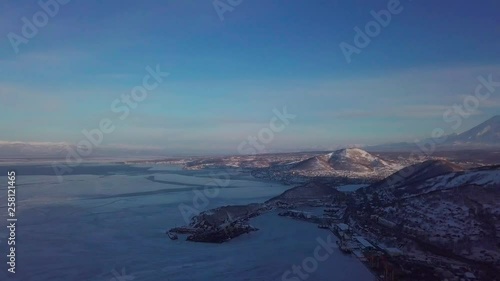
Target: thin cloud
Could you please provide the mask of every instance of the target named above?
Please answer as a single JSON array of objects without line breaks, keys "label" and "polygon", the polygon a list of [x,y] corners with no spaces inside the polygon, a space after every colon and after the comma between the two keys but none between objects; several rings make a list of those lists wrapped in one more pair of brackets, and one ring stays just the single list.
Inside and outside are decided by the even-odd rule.
[{"label": "thin cloud", "polygon": [[[351,110],[346,110],[337,112],[325,113],[323,117],[338,118],[379,118],[383,117],[404,118],[430,118],[443,116],[444,113],[452,108],[451,105],[416,105],[412,106],[399,106],[398,108],[392,107],[387,107],[374,109],[360,110],[355,109]],[[476,111],[471,114],[476,115],[481,113],[480,111]]]}]

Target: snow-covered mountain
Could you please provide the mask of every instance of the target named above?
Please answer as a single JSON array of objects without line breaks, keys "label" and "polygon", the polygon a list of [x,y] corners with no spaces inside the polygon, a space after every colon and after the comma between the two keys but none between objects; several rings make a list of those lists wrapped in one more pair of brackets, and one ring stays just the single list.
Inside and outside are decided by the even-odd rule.
[{"label": "snow-covered mountain", "polygon": [[459,188],[469,186],[500,188],[500,166],[489,166],[467,170],[447,161],[439,160],[430,160],[425,162],[407,167],[397,172],[383,180],[369,186],[359,191],[361,193],[365,193],[370,197],[376,196],[382,204],[386,204],[413,197],[421,196],[425,194],[443,190]]},{"label": "snow-covered mountain", "polygon": [[500,148],[500,115],[497,115],[478,125],[462,133],[458,134],[454,133],[443,137],[443,141],[437,141],[434,139],[425,139],[418,142],[409,142],[391,143],[365,147],[365,149],[372,152],[405,151],[420,151],[420,147],[428,145],[430,143],[434,144],[436,149],[441,151],[448,150],[481,149]]},{"label": "snow-covered mountain", "polygon": [[[422,194],[421,196],[410,197],[391,205],[375,209],[373,213],[388,222],[403,228],[405,232],[421,240],[467,259],[483,262],[500,266],[500,207],[500,186],[497,184],[486,186],[475,185],[492,176],[466,174],[469,183]],[[482,180],[476,181],[469,177],[479,176]]]},{"label": "snow-covered mountain", "polygon": [[364,189],[369,192],[373,191],[381,193],[393,193],[400,188],[407,188],[420,184],[428,179],[441,175],[464,170],[461,167],[446,160],[430,160],[412,165],[400,170],[386,178]]},{"label": "snow-covered mountain", "polygon": [[285,163],[279,163],[260,170],[253,174],[258,177],[265,178],[292,183],[307,182],[307,180],[316,177],[331,177],[349,179],[355,181],[374,180],[383,178],[402,168],[402,165],[384,159],[357,148],[347,148],[328,153],[310,157],[303,160]]},{"label": "snow-covered mountain", "polygon": [[308,202],[319,200],[327,201],[332,198],[338,195],[340,192],[330,187],[321,184],[313,183],[309,183],[307,184],[298,186],[287,190],[281,194],[265,202],[268,204],[275,204],[278,202],[283,202],[288,204],[292,204]]},{"label": "snow-covered mountain", "polygon": [[293,165],[290,170],[298,172],[311,171],[311,172],[316,171],[332,172],[337,171],[346,171],[359,173],[368,172],[373,172],[378,169],[388,168],[392,166],[392,164],[361,149],[355,148],[346,148],[329,153],[325,155],[316,156],[297,163]]},{"label": "snow-covered mountain", "polygon": [[328,162],[333,169],[338,170],[347,170],[357,172],[370,172],[374,171],[379,168],[383,168],[391,166],[391,164],[361,149],[355,148],[351,148],[347,149],[344,149],[333,152],[327,155],[329,157]]},{"label": "snow-covered mountain", "polygon": [[500,145],[500,115],[497,115],[465,132],[450,138],[447,144],[458,145]]},{"label": "snow-covered mountain", "polygon": [[500,166],[488,166],[467,170],[462,170],[454,164],[444,161],[428,161],[414,166],[413,171],[399,172],[382,181],[357,192],[362,206],[370,205],[370,209],[364,210],[370,215],[374,215],[376,221],[386,228],[391,228],[395,231],[400,231],[410,236],[452,253],[468,259],[493,264],[500,267],[500,199]]}]

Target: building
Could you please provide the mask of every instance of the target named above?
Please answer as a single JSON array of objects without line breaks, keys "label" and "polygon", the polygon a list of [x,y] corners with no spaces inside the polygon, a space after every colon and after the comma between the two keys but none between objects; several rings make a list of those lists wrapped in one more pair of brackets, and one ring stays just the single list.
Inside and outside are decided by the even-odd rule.
[{"label": "building", "polygon": [[403,251],[399,250],[401,249],[395,248],[385,248],[384,250],[386,254],[392,257],[394,257],[403,255]]},{"label": "building", "polygon": [[364,238],[360,236],[356,236],[355,239],[360,243],[361,247],[361,249],[365,250],[369,250],[377,248],[374,246]]},{"label": "building", "polygon": [[464,275],[467,280],[474,280],[478,279],[476,277],[473,273],[469,272],[465,273]]},{"label": "building", "polygon": [[352,252],[354,255],[355,256],[361,261],[367,261],[367,259],[361,251],[357,250],[356,250]]},{"label": "building", "polygon": [[341,231],[345,232],[349,231],[350,228],[349,225],[342,223],[338,223],[340,224],[336,224],[336,226],[335,226],[337,231]]},{"label": "building", "polygon": [[393,222],[388,220],[381,217],[378,218],[378,223],[388,228],[394,228],[396,227],[396,223]]}]

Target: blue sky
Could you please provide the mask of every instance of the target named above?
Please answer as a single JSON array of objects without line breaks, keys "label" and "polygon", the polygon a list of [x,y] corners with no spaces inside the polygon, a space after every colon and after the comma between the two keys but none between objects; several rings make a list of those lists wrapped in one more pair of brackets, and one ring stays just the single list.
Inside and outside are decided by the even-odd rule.
[{"label": "blue sky", "polygon": [[[339,45],[342,41],[354,45],[355,27],[363,28],[374,18],[369,12],[387,9],[389,1],[367,1],[245,0],[220,20],[212,1],[113,1],[73,0],[59,7],[59,11],[25,44],[19,44],[17,55],[8,37],[11,32],[22,36],[23,16],[30,21],[35,13],[42,10],[37,1],[7,0],[0,4],[0,96],[0,141],[75,143],[82,139],[82,130],[97,128],[101,119],[108,118],[115,121],[116,131],[105,136],[104,145],[162,148],[174,152],[235,152],[238,144],[268,126],[274,109],[285,107],[297,117],[266,146],[269,151],[327,148],[349,144],[373,144],[429,137],[433,128],[440,127],[451,133],[451,125],[443,121],[443,113],[455,104],[462,104],[465,97],[472,94],[478,83],[477,75],[493,75],[493,80],[500,81],[500,30],[498,1],[400,1],[401,12],[392,15],[390,23],[347,63]],[[157,66],[171,74],[122,121],[109,109],[113,101],[142,83],[146,66]],[[498,113],[500,105],[500,88],[481,104],[457,131],[462,131]]]}]

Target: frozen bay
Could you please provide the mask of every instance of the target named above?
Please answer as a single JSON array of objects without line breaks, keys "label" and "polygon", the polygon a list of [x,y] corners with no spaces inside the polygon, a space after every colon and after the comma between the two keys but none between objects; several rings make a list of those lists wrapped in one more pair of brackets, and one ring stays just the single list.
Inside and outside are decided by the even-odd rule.
[{"label": "frozen bay", "polygon": [[[18,218],[16,275],[7,274],[6,268],[0,272],[0,280],[38,281],[77,280],[99,281],[158,280],[282,280],[283,273],[302,263],[304,259],[312,255],[318,245],[317,238],[325,239],[330,233],[311,224],[277,216],[271,213],[252,219],[251,224],[259,228],[257,232],[241,236],[225,244],[208,244],[169,240],[165,233],[166,229],[185,224],[178,204],[191,205],[195,195],[193,189],[202,187],[211,181],[210,173],[221,172],[216,170],[186,171],[174,166],[159,166],[93,165],[87,164],[65,176],[60,183],[49,166],[27,166],[19,167],[17,182]],[[220,189],[217,197],[209,199],[208,209],[230,204],[244,204],[264,201],[283,192],[290,187],[275,183],[257,180],[245,172],[232,175],[227,186]],[[304,278],[291,274],[286,280],[373,280],[371,273],[356,259],[335,250],[325,261],[319,262],[316,270]],[[0,235],[2,254],[7,250],[7,231],[2,231]],[[6,221],[6,204],[0,204],[2,224]],[[5,202],[6,192],[4,186],[0,195],[1,203]],[[7,261],[4,254],[2,260]]]}]

